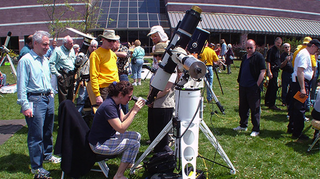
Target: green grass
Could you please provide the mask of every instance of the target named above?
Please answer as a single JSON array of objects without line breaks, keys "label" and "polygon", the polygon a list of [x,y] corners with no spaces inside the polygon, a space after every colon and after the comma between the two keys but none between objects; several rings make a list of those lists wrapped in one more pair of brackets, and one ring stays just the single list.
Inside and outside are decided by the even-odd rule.
[{"label": "green grass", "polygon": [[[197,169],[204,170],[210,179],[215,178],[319,178],[320,171],[318,166],[319,150],[314,150],[308,153],[306,151],[311,142],[299,143],[291,139],[291,135],[286,134],[286,128],[288,121],[286,115],[285,107],[280,107],[283,111],[271,111],[262,105],[261,126],[261,134],[254,138],[249,136],[252,128],[251,122],[249,121],[249,130],[245,132],[236,132],[231,129],[239,125],[238,106],[238,85],[236,81],[238,73],[240,62],[236,61],[234,66],[232,66],[232,74],[228,75],[225,71],[219,74],[225,95],[222,95],[215,75],[214,84],[213,89],[220,102],[225,108],[225,115],[222,115],[215,104],[205,104],[204,113],[204,119],[238,172],[232,176],[229,169],[205,160],[197,159]],[[34,177],[30,173],[30,165],[26,140],[27,136],[27,127],[24,127],[0,147],[0,178],[30,178]],[[19,113],[20,108],[16,103],[16,94],[4,94],[0,99],[1,105],[0,112],[2,120],[14,119],[23,119],[23,116]],[[139,131],[142,135],[142,138],[139,156],[145,151],[148,146],[144,142],[148,140],[147,127],[147,107],[144,107],[137,115],[129,130]],[[199,148],[199,154],[221,164],[226,165],[226,164],[211,144],[200,131]],[[149,81],[143,81],[143,85],[135,87],[134,91],[134,95],[146,98],[148,91]],[[59,164],[53,164],[45,163],[44,167],[51,171],[53,178],[60,178],[61,172]],[[110,173],[110,177],[114,176],[119,162],[119,158],[108,161],[108,164],[111,169]],[[144,169],[138,171],[136,175],[130,176],[130,178],[144,179],[149,175]],[[89,172],[84,178],[90,179],[97,178],[104,178],[103,173]],[[313,130],[309,129],[306,133],[309,137],[313,137]],[[56,114],[58,114],[58,101],[56,96]],[[57,134],[57,121],[54,132],[55,137]],[[307,129],[311,124],[309,122],[304,125]],[[5,67],[0,67],[0,71],[5,71]],[[306,115],[310,118],[310,111]],[[275,102],[280,105],[279,99]],[[263,98],[261,104],[265,104]],[[129,176],[127,170],[126,175]]]}]

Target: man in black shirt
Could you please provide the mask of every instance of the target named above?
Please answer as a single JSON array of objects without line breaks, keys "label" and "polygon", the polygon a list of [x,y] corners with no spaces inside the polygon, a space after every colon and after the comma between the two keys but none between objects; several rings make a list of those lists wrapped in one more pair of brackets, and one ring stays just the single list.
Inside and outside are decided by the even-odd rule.
[{"label": "man in black shirt", "polygon": [[287,95],[288,91],[288,86],[290,85],[292,77],[293,69],[292,65],[292,61],[293,53],[291,53],[291,47],[289,43],[285,43],[283,44],[284,52],[281,54],[280,59],[281,63],[280,67],[282,71],[281,79],[282,93],[281,95],[283,106],[285,106],[287,105],[289,101],[286,100]]},{"label": "man in black shirt", "polygon": [[260,112],[261,114],[260,105],[261,97],[260,95],[262,87],[264,75],[266,70],[264,58],[260,53],[255,51],[256,47],[255,40],[249,39],[246,43],[246,48],[247,54],[243,55],[237,82],[238,80],[239,86],[239,107],[240,125],[232,130],[239,131],[245,131],[247,130],[249,114],[249,108],[251,112],[251,120],[253,127],[250,136],[255,137],[259,135],[260,131]]},{"label": "man in black shirt", "polygon": [[277,95],[276,95],[278,87],[277,82],[278,74],[280,67],[281,62],[280,61],[280,48],[282,43],[282,39],[279,37],[277,37],[274,42],[274,46],[268,50],[267,55],[267,60],[266,58],[267,66],[267,74],[269,78],[269,82],[266,93],[265,98],[265,105],[274,110],[281,110],[280,108],[276,107],[276,105],[275,104]]}]

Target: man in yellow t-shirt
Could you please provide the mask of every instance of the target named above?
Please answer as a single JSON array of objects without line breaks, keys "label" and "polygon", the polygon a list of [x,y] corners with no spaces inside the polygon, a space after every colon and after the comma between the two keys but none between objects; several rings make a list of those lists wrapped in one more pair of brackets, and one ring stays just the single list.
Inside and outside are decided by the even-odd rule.
[{"label": "man in yellow t-shirt", "polygon": [[[206,74],[206,78],[209,84],[210,88],[212,88],[213,78],[213,68],[215,68],[215,63],[217,63],[219,59],[215,51],[210,48],[207,43],[205,48],[200,56],[200,60],[204,62],[206,64],[208,72]],[[208,89],[207,91],[207,98],[208,102],[211,102],[212,100],[212,96],[210,91]]]},{"label": "man in yellow t-shirt", "polygon": [[115,31],[106,29],[103,34],[104,35],[100,35],[102,41],[102,45],[98,49],[91,53],[90,58],[90,77],[92,90],[96,98],[96,104],[98,105],[102,104],[103,100],[105,100],[108,94],[107,92],[107,88],[113,81],[119,82],[118,70],[116,62],[117,62],[117,55],[111,50],[115,47],[115,42],[121,38],[117,35],[115,35]]}]

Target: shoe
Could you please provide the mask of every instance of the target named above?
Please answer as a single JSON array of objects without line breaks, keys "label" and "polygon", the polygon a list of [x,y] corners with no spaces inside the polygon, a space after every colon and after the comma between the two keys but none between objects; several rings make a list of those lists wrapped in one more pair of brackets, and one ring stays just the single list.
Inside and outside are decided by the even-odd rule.
[{"label": "shoe", "polygon": [[309,137],[303,134],[302,133],[299,137],[292,135],[292,139],[298,139],[300,141],[305,141],[309,140]]},{"label": "shoe", "polygon": [[135,82],[131,84],[133,85],[131,86],[137,86],[137,83]]},{"label": "shoe", "polygon": [[281,109],[275,106],[271,106],[273,107],[269,107],[269,109],[281,111]]},{"label": "shoe", "polygon": [[306,141],[310,139],[309,137],[303,134],[299,137],[298,141],[299,140]]},{"label": "shoe", "polygon": [[35,177],[38,176],[40,177],[38,178],[43,177],[49,177],[50,176],[50,172],[46,170],[43,168],[40,168],[36,169],[31,169],[31,173],[35,174]]},{"label": "shoe", "polygon": [[247,131],[247,128],[244,128],[239,126],[235,128],[232,129],[235,131]]},{"label": "shoe", "polygon": [[259,132],[253,131],[252,132],[250,135],[250,136],[255,137],[259,135]]},{"label": "shoe", "polygon": [[50,156],[52,157],[46,158],[44,160],[45,162],[49,162],[57,164],[61,162],[61,158],[56,157],[52,155]]},{"label": "shoe", "polygon": [[137,85],[141,85],[141,82],[138,82]]},{"label": "shoe", "polygon": [[304,121],[307,122],[311,121],[310,120],[309,118],[305,117]]}]

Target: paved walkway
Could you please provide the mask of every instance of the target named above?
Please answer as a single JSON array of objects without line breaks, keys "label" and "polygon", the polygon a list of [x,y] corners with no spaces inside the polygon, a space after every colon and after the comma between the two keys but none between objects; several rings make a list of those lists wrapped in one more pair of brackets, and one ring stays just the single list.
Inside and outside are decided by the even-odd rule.
[{"label": "paved walkway", "polygon": [[24,126],[26,125],[26,123],[25,119],[21,119],[19,120],[0,120],[0,145],[1,145],[10,138],[13,134],[19,130]]}]

